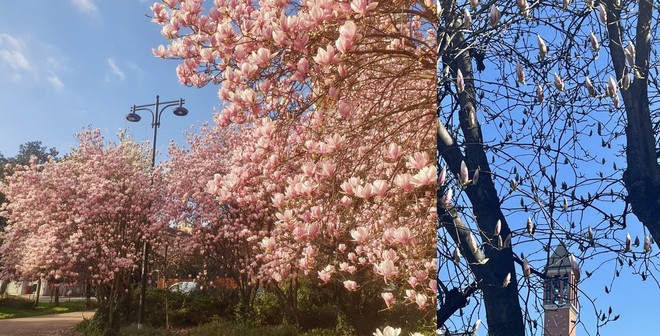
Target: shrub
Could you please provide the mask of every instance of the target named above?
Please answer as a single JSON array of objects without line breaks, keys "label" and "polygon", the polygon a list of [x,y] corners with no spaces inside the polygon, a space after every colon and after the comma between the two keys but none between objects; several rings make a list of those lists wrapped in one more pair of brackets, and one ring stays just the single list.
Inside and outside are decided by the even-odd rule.
[{"label": "shrub", "polygon": [[284,321],[285,313],[280,304],[276,295],[268,291],[259,291],[256,295],[252,308],[254,315],[254,321],[259,325],[278,325]]},{"label": "shrub", "polygon": [[0,306],[3,307],[19,309],[30,309],[34,308],[34,301],[23,298],[17,297],[2,297],[4,298],[0,298]]},{"label": "shrub", "polygon": [[123,327],[117,332],[116,336],[174,336],[175,334],[163,328],[145,327],[138,329],[136,323],[128,326]]},{"label": "shrub", "polygon": [[212,322],[201,326],[191,331],[187,336],[260,336],[264,335],[275,336],[296,336],[300,335],[300,331],[297,327],[287,324],[275,326],[256,326],[253,324],[245,321],[239,322],[234,322],[217,319]]},{"label": "shrub", "polygon": [[109,336],[115,334],[110,330],[105,328],[103,323],[98,319],[93,318],[89,319],[85,319],[76,325],[74,329],[76,332],[83,336]]},{"label": "shrub", "polygon": [[147,293],[147,304],[145,308],[145,323],[150,325],[159,326],[165,325],[165,296],[167,296],[169,311],[169,321],[171,326],[188,326],[197,325],[209,322],[214,316],[231,317],[234,313],[235,307],[238,302],[238,293],[234,290],[196,291],[188,295],[180,293],[172,292],[162,289],[149,289]]}]

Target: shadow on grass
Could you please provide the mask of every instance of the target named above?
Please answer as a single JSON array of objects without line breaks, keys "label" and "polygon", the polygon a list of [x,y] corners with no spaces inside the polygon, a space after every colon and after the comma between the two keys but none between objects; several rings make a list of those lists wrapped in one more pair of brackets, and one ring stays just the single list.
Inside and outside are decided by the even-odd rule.
[{"label": "shadow on grass", "polygon": [[0,319],[8,319],[38,316],[71,312],[90,310],[90,308],[85,308],[85,302],[81,301],[61,301],[57,307],[52,303],[40,303],[38,307],[34,307],[34,302],[28,299],[12,297],[6,297],[4,298],[0,298]]}]

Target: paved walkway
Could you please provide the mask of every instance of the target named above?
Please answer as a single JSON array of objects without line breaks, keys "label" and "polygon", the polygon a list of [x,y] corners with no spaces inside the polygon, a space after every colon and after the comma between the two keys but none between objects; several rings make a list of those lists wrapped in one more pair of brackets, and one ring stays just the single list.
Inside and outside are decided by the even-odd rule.
[{"label": "paved walkway", "polygon": [[50,335],[65,336],[73,335],[72,328],[84,318],[91,318],[95,311],[86,311],[84,312],[74,312],[33,317],[29,317],[12,319],[4,319],[0,320],[0,336],[43,336]]}]

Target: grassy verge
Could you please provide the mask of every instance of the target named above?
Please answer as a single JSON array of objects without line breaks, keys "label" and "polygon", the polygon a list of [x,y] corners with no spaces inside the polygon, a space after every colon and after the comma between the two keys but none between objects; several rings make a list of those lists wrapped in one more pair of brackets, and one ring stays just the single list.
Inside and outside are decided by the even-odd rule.
[{"label": "grassy verge", "polygon": [[38,316],[87,310],[84,301],[60,301],[60,305],[57,307],[52,303],[48,302],[40,303],[38,307],[34,307],[34,301],[21,298],[9,297],[4,298],[0,298],[0,319],[7,319]]}]

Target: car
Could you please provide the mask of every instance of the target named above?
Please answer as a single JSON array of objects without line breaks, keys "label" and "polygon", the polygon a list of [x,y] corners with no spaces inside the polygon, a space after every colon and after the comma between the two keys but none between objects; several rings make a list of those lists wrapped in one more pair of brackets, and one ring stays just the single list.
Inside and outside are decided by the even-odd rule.
[{"label": "car", "polygon": [[168,287],[168,291],[180,293],[185,294],[189,294],[193,292],[193,291],[197,289],[197,284],[194,282],[189,281],[185,282],[178,282]]}]

